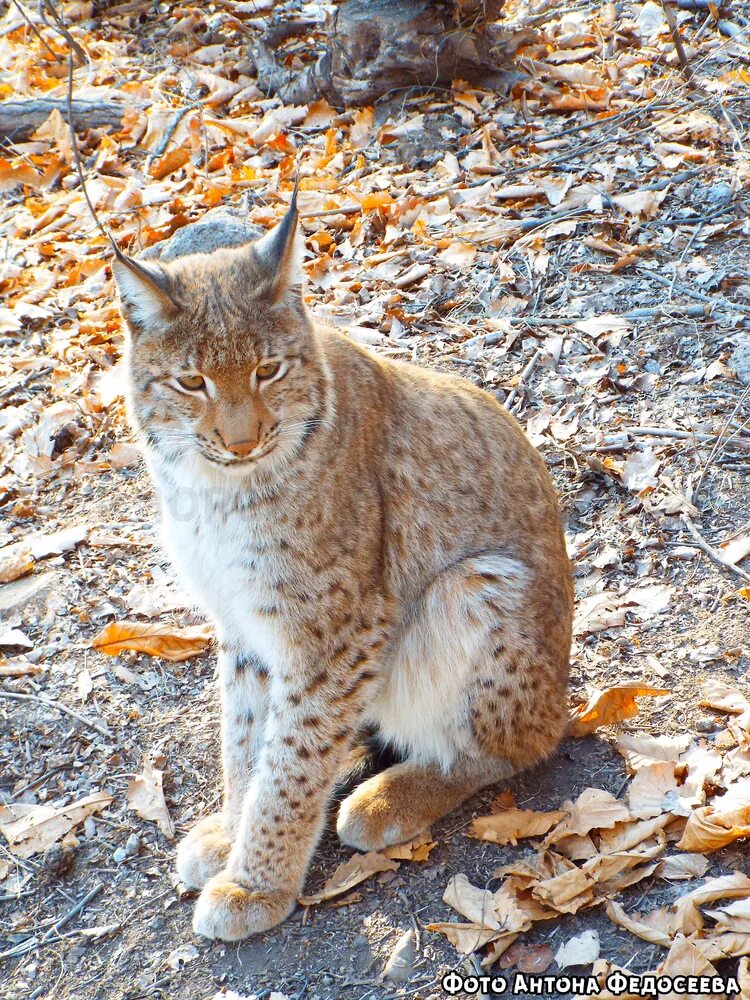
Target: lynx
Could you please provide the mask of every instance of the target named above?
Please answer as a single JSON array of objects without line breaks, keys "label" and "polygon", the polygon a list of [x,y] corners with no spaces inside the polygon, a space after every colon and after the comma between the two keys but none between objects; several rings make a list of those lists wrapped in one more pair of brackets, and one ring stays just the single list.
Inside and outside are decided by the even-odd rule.
[{"label": "lynx", "polygon": [[376,356],[346,337],[313,322],[305,306],[295,198],[280,224],[254,242],[159,262],[118,256],[113,268],[128,329],[128,407],[161,500],[165,539],[175,566],[217,629],[222,715],[223,809],[199,821],[178,847],[177,870],[186,885],[200,890],[192,923],[196,933],[230,942],[272,928],[292,912],[322,830],[339,772],[365,728],[398,755],[396,763],[362,782],[340,805],[336,828],[342,842],[359,851],[370,851],[410,839],[481,789],[540,762],[553,752],[566,728],[572,605],[571,576],[554,488],[539,454],[496,399],[461,379]]}]

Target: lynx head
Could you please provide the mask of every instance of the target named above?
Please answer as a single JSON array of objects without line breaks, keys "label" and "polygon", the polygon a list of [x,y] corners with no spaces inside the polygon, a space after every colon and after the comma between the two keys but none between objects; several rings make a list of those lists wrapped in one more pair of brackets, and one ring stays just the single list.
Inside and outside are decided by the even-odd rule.
[{"label": "lynx head", "polygon": [[297,232],[297,211],[295,198],[281,222],[261,239],[241,247],[185,256],[167,263],[139,262],[121,255],[112,263],[122,308],[130,333],[128,349],[130,414],[156,461],[169,466],[186,459],[206,473],[242,476],[267,475],[300,452],[326,416],[328,372],[302,298],[301,247]]}]

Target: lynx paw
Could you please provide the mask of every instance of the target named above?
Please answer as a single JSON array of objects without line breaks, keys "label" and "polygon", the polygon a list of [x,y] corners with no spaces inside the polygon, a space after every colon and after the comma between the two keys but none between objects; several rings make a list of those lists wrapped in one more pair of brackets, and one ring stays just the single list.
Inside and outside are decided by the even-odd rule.
[{"label": "lynx paw", "polygon": [[179,877],[188,888],[201,888],[225,867],[232,845],[226,834],[223,820],[221,814],[214,814],[200,820],[190,831],[181,843],[177,851],[176,866]]},{"label": "lynx paw", "polygon": [[283,921],[294,908],[296,900],[295,894],[282,891],[253,891],[231,880],[229,876],[221,874],[208,882],[199,896],[194,914],[193,927],[195,933],[206,937],[228,941],[237,941],[272,928]]},{"label": "lynx paw", "polygon": [[337,823],[337,833],[343,843],[359,851],[378,851],[385,847],[404,842],[420,832],[421,826],[414,828],[412,823],[400,816],[387,795],[377,786],[377,776],[361,785],[342,802],[339,811]]}]

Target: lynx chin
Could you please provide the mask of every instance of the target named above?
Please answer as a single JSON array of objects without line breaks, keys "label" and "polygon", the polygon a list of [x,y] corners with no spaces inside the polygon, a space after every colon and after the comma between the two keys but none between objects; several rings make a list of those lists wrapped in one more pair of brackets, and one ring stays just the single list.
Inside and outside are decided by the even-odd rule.
[{"label": "lynx chin", "polygon": [[[217,629],[222,712],[223,808],[200,820],[179,846],[176,866],[184,883],[200,890],[192,926],[201,935],[233,942],[285,920],[296,904],[338,780],[366,734],[397,761],[356,786],[338,807],[337,834],[350,847],[367,852],[411,838],[482,788],[543,760],[555,749],[566,727],[572,600],[571,574],[553,485],[541,459],[512,417],[489,395],[465,381],[376,356],[312,320],[304,305],[295,197],[279,225],[254,243],[161,261],[134,260],[119,254],[114,266],[128,337],[129,414],[143,439],[148,466],[161,498],[164,534],[174,565]],[[180,503],[186,494],[202,502]]]}]

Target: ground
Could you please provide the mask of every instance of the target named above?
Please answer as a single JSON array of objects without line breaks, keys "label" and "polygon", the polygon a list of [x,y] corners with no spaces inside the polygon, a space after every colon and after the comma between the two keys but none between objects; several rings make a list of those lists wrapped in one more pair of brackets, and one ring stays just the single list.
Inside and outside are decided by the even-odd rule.
[{"label": "ground", "polygon": [[[518,57],[508,95],[465,84],[388,96],[372,110],[284,109],[262,95],[240,67],[245,35],[215,7],[116,9],[106,18],[91,18],[90,4],[62,6],[93,63],[76,72],[76,94],[119,88],[142,102],[120,131],[84,132],[84,165],[98,210],[122,245],[157,242],[219,202],[236,203],[243,190],[252,221],[268,226],[288,201],[294,164],[300,169],[311,311],[373,349],[458,374],[489,390],[517,415],[546,460],[562,498],[581,609],[599,592],[612,598],[579,619],[572,661],[572,698],[628,680],[668,689],[620,727],[565,741],[554,758],[506,786],[523,809],[551,810],[592,786],[623,796],[629,777],[614,743],[617,733],[694,734],[709,743],[724,732],[725,719],[699,704],[701,683],[716,678],[746,690],[750,651],[743,557],[726,567],[700,546],[747,538],[750,521],[747,454],[750,447],[750,264],[745,127],[749,96],[747,37],[730,40],[700,4],[679,14],[693,85],[682,74],[658,4],[581,5],[567,15],[560,4]],[[76,182],[64,124],[52,119],[46,132],[8,150],[0,168],[8,246],[0,278],[7,305],[0,307],[0,547],[82,525],[76,539],[33,558],[33,572],[0,584],[0,805],[68,803],[104,789],[114,800],[66,839],[67,853],[18,857],[0,837],[0,958],[6,998],[211,1000],[220,990],[321,1000],[439,996],[444,973],[477,966],[426,925],[457,916],[441,898],[452,874],[485,887],[498,866],[530,853],[529,844],[501,847],[466,836],[471,819],[491,812],[500,788],[488,789],[434,828],[431,856],[364,882],[342,899],[297,911],[282,927],[234,947],[193,937],[191,901],[173,875],[175,843],[219,798],[218,719],[213,650],[179,663],[134,652],[105,657],[91,641],[112,620],[199,624],[159,545],[158,511],[147,474],[132,445],[121,397],[121,332],[103,240],[92,227]],[[536,926],[524,939],[556,947],[587,927],[599,931],[602,956],[635,972],[656,968],[664,952],[618,927],[597,906]],[[0,52],[18,94],[65,93],[64,62],[24,63],[41,44],[15,6],[8,7]],[[130,808],[126,788],[148,759],[162,771],[174,839]],[[654,874],[620,894],[626,909],[655,909],[686,890]],[[328,830],[316,852],[307,887],[315,891],[350,854]],[[408,982],[383,980],[383,969],[400,935],[417,930],[417,954]],[[711,854],[707,877],[750,869],[745,842]],[[38,938],[97,886],[85,909],[43,942]],[[66,51],[52,27],[38,26],[48,45]],[[6,955],[35,937],[26,954]]]}]

